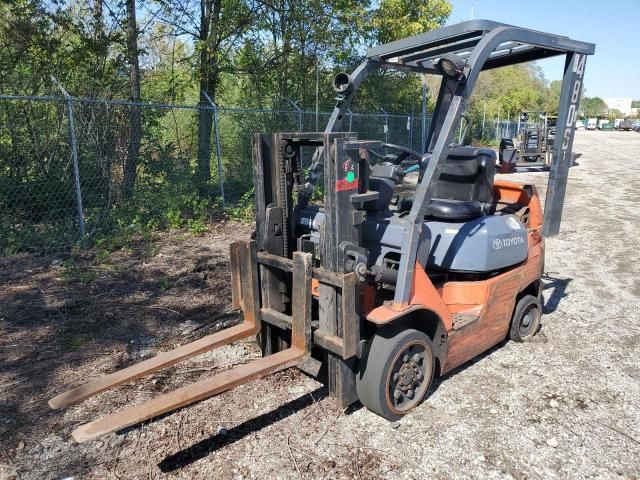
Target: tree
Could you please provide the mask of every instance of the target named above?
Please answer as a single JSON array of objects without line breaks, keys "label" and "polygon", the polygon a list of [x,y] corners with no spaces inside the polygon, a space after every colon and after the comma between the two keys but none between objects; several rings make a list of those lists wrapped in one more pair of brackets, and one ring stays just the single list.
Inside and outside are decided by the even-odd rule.
[{"label": "tree", "polygon": [[531,64],[520,64],[484,71],[480,75],[468,108],[466,112],[476,126],[480,125],[483,118],[516,119],[520,112],[527,111],[542,111],[553,112],[552,107],[554,101],[556,110],[558,100],[554,99],[553,89],[550,93],[541,71]]},{"label": "tree", "polygon": [[[156,0],[162,9],[162,21],[173,28],[173,34],[177,36],[190,36],[195,46],[195,51],[198,55],[196,76],[199,86],[199,103],[201,107],[198,114],[198,147],[197,176],[202,193],[207,192],[211,174],[211,140],[213,121],[213,114],[209,100],[216,102],[222,72],[234,72],[234,52],[254,20],[256,5],[249,0]],[[192,13],[197,11],[201,12],[198,19]]]},{"label": "tree", "polygon": [[126,0],[127,19],[126,34],[127,55],[129,67],[130,99],[135,104],[131,106],[130,115],[128,152],[124,168],[123,185],[123,192],[126,199],[131,198],[135,184],[142,131],[142,124],[141,113],[139,103],[141,100],[140,71],[138,45],[138,32],[136,14],[136,4],[135,0]]},{"label": "tree", "polygon": [[604,101],[599,97],[584,97],[580,104],[580,110],[584,117],[593,118],[602,118],[607,116],[608,107]]},{"label": "tree", "polygon": [[562,80],[554,80],[550,82],[550,83],[545,95],[544,102],[543,100],[544,110],[550,115],[557,115],[559,106],[561,86],[562,86]]},{"label": "tree", "polygon": [[370,35],[379,43],[385,43],[409,36],[429,31],[444,25],[450,14],[452,9],[450,2],[443,0],[415,1],[411,0],[381,0],[377,9],[372,12],[370,26]]},{"label": "tree", "polygon": [[620,110],[616,109],[609,109],[607,113],[607,116],[610,120],[623,118],[625,116],[624,115]]}]

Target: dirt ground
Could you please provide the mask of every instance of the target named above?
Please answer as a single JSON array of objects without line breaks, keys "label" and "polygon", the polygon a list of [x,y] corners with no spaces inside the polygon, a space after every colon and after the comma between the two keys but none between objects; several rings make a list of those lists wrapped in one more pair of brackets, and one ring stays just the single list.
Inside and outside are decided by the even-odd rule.
[{"label": "dirt ground", "polygon": [[[217,223],[209,234],[198,238],[175,231],[106,256],[85,253],[65,257],[24,255],[0,260],[0,478],[22,479],[105,478],[358,478],[531,478],[640,478],[640,250],[637,243],[640,232],[640,135],[634,132],[580,132],[575,137],[580,166],[571,169],[561,235],[547,241],[543,327],[533,342],[527,344],[505,343],[437,381],[426,401],[402,421],[392,424],[356,405],[341,412],[323,386],[294,369],[248,384],[138,427],[83,445],[73,444],[69,432],[82,423],[256,357],[258,353],[251,342],[235,344],[99,396],[63,411],[49,410],[47,399],[67,388],[240,321],[231,311],[227,245],[234,239],[248,237],[251,227],[229,222]],[[537,184],[544,195],[545,173],[520,173],[509,177]]]}]

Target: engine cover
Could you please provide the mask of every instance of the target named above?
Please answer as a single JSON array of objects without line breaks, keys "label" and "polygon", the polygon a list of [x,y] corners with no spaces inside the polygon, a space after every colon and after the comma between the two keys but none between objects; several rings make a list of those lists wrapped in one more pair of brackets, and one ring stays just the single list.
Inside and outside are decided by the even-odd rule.
[{"label": "engine cover", "polygon": [[495,215],[482,217],[464,223],[457,223],[430,221],[424,223],[428,231],[431,243],[428,259],[428,267],[444,270],[449,270],[465,272],[488,272],[505,268],[519,263],[525,260],[528,254],[528,243],[526,227],[513,215]]}]

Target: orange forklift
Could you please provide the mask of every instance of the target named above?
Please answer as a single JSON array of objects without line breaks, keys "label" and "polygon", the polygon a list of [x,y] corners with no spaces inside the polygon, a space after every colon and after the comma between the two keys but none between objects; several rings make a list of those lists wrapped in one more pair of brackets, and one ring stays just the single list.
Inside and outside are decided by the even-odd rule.
[{"label": "orange forklift", "polygon": [[[577,109],[582,89],[586,57],[594,53],[595,45],[559,36],[484,20],[473,20],[371,48],[363,61],[351,74],[339,73],[334,80],[337,103],[324,132],[255,134],[252,138],[256,220],[255,238],[230,245],[233,305],[245,313],[242,323],[66,391],[48,401],[52,408],[63,408],[117,386],[234,341],[255,336],[262,349],[263,357],[80,426],[72,434],[81,443],[156,417],[266,375],[294,366],[328,385],[329,392],[342,407],[358,400],[373,412],[394,422],[420,404],[435,377],[455,368],[506,339],[524,341],[534,336],[540,325],[544,238],[559,232]],[[452,143],[480,71],[564,54],[566,60],[544,214],[535,186],[494,180],[496,156],[493,150]],[[376,140],[363,140],[343,129],[344,116],[363,80],[378,68],[441,76],[441,86],[424,153]],[[307,151],[315,152],[309,170],[301,168]],[[419,181],[407,192],[412,174],[418,173]]]}]

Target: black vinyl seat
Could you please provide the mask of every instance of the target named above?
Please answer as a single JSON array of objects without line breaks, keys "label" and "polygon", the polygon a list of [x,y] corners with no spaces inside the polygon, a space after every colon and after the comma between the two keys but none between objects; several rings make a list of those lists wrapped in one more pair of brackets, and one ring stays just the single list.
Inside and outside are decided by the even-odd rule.
[{"label": "black vinyl seat", "polygon": [[456,222],[467,221],[490,213],[493,206],[493,185],[495,172],[496,154],[493,150],[486,148],[464,146],[451,149],[447,158],[440,176],[437,181],[432,199],[427,208],[426,218],[431,219]]}]

